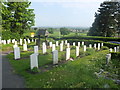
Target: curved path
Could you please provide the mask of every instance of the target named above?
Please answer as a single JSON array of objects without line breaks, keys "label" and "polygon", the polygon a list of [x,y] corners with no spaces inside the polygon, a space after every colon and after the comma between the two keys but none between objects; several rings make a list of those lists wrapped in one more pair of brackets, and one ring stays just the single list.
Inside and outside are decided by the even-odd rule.
[{"label": "curved path", "polygon": [[10,59],[6,58],[6,55],[8,54],[2,54],[2,56],[0,54],[0,57],[2,57],[2,84],[2,88],[25,88],[25,86],[24,79],[20,76],[13,73],[13,69],[10,64],[8,60]]}]

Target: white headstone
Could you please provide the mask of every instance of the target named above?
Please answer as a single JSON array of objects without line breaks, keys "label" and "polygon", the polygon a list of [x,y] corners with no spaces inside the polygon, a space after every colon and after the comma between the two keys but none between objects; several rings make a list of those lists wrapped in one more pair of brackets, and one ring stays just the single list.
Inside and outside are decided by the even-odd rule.
[{"label": "white headstone", "polygon": [[52,42],[49,42],[49,46],[52,47]]},{"label": "white headstone", "polygon": [[96,49],[96,44],[94,44],[94,48]]},{"label": "white headstone", "polygon": [[38,53],[38,46],[34,46],[34,53]]},{"label": "white headstone", "polygon": [[30,68],[33,69],[35,67],[39,68],[38,67],[38,54],[34,53],[35,54],[30,55]]},{"label": "white headstone", "polygon": [[27,51],[27,44],[23,44],[23,51]]},{"label": "white headstone", "polygon": [[56,46],[60,46],[58,44],[58,41],[56,41]]},{"label": "white headstone", "polygon": [[70,48],[70,43],[67,43],[67,48]]},{"label": "white headstone", "polygon": [[52,44],[52,52],[56,50],[55,45],[56,44]]},{"label": "white headstone", "polygon": [[76,46],[76,57],[79,56],[79,46]]},{"label": "white headstone", "polygon": [[84,47],[84,52],[86,52],[86,45],[84,45],[84,46],[83,49]]},{"label": "white headstone", "polygon": [[6,40],[4,40],[3,44],[5,45],[6,44]]},{"label": "white headstone", "polygon": [[110,48],[109,51],[112,52],[112,48]]},{"label": "white headstone", "polygon": [[106,64],[109,64],[109,62],[111,59],[111,54],[107,54],[106,57]]},{"label": "white headstone", "polygon": [[20,45],[22,45],[22,39],[20,39]]},{"label": "white headstone", "polygon": [[20,48],[19,47],[15,47],[14,50],[14,59],[20,59]]},{"label": "white headstone", "polygon": [[89,44],[89,48],[92,48],[92,44]]},{"label": "white headstone", "polygon": [[98,50],[100,50],[100,43],[98,43]]},{"label": "white headstone", "polygon": [[55,50],[52,52],[53,56],[53,64],[57,64],[58,62],[58,50]]},{"label": "white headstone", "polygon": [[82,42],[82,45],[84,45],[84,42]]},{"label": "white headstone", "polygon": [[27,44],[26,38],[25,40],[24,38],[24,43]]},{"label": "white headstone", "polygon": [[34,39],[32,39],[32,42],[34,42]]},{"label": "white headstone", "polygon": [[18,47],[18,45],[13,45],[13,48]]},{"label": "white headstone", "polygon": [[117,52],[117,48],[115,46],[114,48],[114,52]]},{"label": "white headstone", "polygon": [[63,51],[63,43],[60,43],[60,51]]},{"label": "white headstone", "polygon": [[101,48],[103,45],[103,43],[101,43]]},{"label": "white headstone", "polygon": [[75,46],[75,42],[73,42],[73,46]]},{"label": "white headstone", "polygon": [[70,59],[70,48],[66,48],[66,60]]},{"label": "white headstone", "polygon": [[67,40],[65,40],[65,45],[67,45]]},{"label": "white headstone", "polygon": [[46,52],[46,48],[47,50],[45,42],[43,42],[42,47],[43,54],[47,53]]},{"label": "white headstone", "polygon": [[120,52],[120,47],[118,45],[117,48],[117,52]]},{"label": "white headstone", "polygon": [[80,42],[78,42],[78,47],[80,47]]},{"label": "white headstone", "polygon": [[11,39],[7,40],[7,44],[10,44],[10,40]]},{"label": "white headstone", "polygon": [[64,41],[62,41],[61,42],[64,46]]},{"label": "white headstone", "polygon": [[15,43],[15,39],[12,39],[12,43]]},{"label": "white headstone", "polygon": [[30,43],[30,39],[26,39],[28,40],[28,43]]}]

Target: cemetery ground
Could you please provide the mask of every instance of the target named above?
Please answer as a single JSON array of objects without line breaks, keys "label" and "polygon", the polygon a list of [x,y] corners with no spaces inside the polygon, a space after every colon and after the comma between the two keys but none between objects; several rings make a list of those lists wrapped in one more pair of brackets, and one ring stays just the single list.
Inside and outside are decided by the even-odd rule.
[{"label": "cemetery ground", "polygon": [[[14,73],[22,76],[25,80],[25,87],[28,88],[120,88],[120,87],[117,81],[118,80],[120,79],[119,74],[120,74],[119,69],[120,65],[118,61],[119,61],[119,58],[112,58],[109,63],[110,64],[106,65],[106,54],[110,53],[109,52],[109,49],[102,47],[99,51],[94,49],[95,48],[89,48],[89,46],[87,46],[87,50],[85,53],[83,50],[83,46],[80,46],[80,54],[77,58],[75,54],[76,47],[71,45],[70,48],[71,48],[70,53],[71,54],[70,56],[71,60],[65,60],[66,46],[65,44],[64,47],[63,51],[60,51],[59,46],[57,47],[56,45],[56,50],[58,50],[58,60],[59,60],[58,64],[54,65],[53,66],[52,54],[52,50],[48,45],[47,49],[47,53],[45,54],[42,53],[42,49],[40,49],[39,52],[38,58],[38,63],[39,69],[35,68],[32,70],[30,70],[30,55],[34,53],[34,49],[32,48],[36,45],[35,44],[33,41],[32,43],[28,44],[28,51],[22,51],[24,47],[20,46],[19,45],[21,52],[20,51],[21,58],[17,60],[14,60],[14,54],[13,52],[7,55],[7,59],[8,58],[11,65],[14,69]],[[3,52],[13,51],[13,44],[5,44],[7,45],[2,45],[2,48]],[[41,47],[42,48],[42,44]]]}]

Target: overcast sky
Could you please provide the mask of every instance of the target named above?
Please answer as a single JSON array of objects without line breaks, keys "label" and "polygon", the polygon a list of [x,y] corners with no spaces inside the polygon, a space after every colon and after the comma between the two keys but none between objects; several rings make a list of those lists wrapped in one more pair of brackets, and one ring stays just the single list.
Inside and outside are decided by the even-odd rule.
[{"label": "overcast sky", "polygon": [[101,3],[106,0],[28,0],[32,2],[31,6],[29,7],[34,9],[35,17],[35,26],[47,26],[54,27],[58,26],[62,27],[66,26],[81,27],[90,27],[94,21],[94,17],[95,11],[96,13],[99,7],[100,7],[100,3]]}]

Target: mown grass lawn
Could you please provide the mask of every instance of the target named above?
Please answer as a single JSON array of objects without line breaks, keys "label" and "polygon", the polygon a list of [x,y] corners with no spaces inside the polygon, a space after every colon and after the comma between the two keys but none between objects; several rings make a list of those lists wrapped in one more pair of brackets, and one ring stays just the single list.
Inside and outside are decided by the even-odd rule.
[{"label": "mown grass lawn", "polygon": [[[106,61],[105,57],[108,52],[108,50],[96,51],[93,49],[91,49],[87,48],[87,52],[85,52],[84,54],[82,46],[80,49],[80,57],[75,58],[75,47],[71,47],[71,57],[73,57],[75,61],[67,61],[67,62],[60,65],[54,67],[44,72],[42,72],[35,74],[29,73],[28,70],[30,70],[30,61],[29,54],[30,56],[33,52],[34,51],[21,52],[21,55],[22,59],[18,60],[14,60],[13,57],[13,53],[10,54],[6,57],[8,57],[10,62],[14,69],[14,72],[18,74],[23,76],[25,79],[26,87],[29,88],[104,88],[105,84],[109,85],[109,88],[118,88],[120,87],[111,80],[104,79],[103,77],[99,77],[99,78],[93,73],[98,72],[99,72],[100,69],[105,65]],[[47,52],[49,52],[45,55],[42,54],[42,50],[39,50],[39,67],[49,65],[47,64],[52,64],[52,56],[51,49],[48,49]],[[61,60],[65,60],[65,51],[61,52],[59,52],[59,61]],[[57,47],[57,50],[59,50],[59,47]],[[28,58],[23,58],[26,57]],[[64,48],[65,50],[65,47]]]}]

